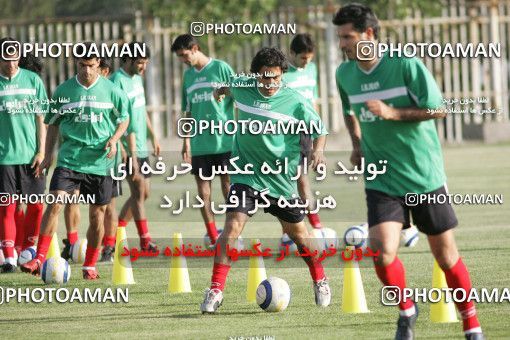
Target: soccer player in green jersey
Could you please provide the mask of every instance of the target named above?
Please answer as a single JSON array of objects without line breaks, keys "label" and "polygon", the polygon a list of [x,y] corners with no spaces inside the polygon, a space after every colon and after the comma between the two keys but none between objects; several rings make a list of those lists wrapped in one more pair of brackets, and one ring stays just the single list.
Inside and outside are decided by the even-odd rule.
[{"label": "soccer player in green jersey", "polygon": [[[177,37],[170,48],[181,60],[190,67],[184,74],[182,89],[182,108],[183,116],[194,120],[198,125],[202,120],[223,122],[234,119],[233,112],[233,102],[229,99],[221,103],[215,102],[212,97],[214,83],[227,83],[232,80],[233,70],[226,62],[208,57],[201,51],[197,40],[191,34],[184,34]],[[184,161],[192,164],[192,173],[195,177],[198,193],[204,203],[201,212],[211,244],[215,243],[218,237],[218,231],[216,227],[214,215],[211,209],[211,188],[212,180],[208,179],[213,175],[212,168],[228,165],[232,147],[232,136],[208,133],[198,133],[192,137],[183,137],[182,157]],[[222,174],[220,178],[223,197],[227,196],[230,184],[228,175]]]},{"label": "soccer player in green jersey", "polygon": [[[280,204],[282,198],[288,202],[298,202],[296,180],[292,180],[296,175],[300,157],[300,134],[285,133],[269,134],[242,133],[239,128],[234,140],[232,156],[239,157],[236,163],[242,170],[250,166],[253,174],[235,174],[231,176],[232,183],[227,201],[240,203],[228,208],[224,230],[217,241],[221,250],[215,257],[210,287],[206,292],[201,308],[202,313],[214,313],[223,301],[223,292],[226,280],[231,264],[231,260],[226,253],[226,246],[235,247],[235,243],[242,231],[249,217],[255,213],[260,203],[266,203],[265,212],[273,215],[278,219],[284,232],[288,234],[302,253],[306,248],[316,250],[316,244],[309,236],[304,220],[304,211],[297,207]],[[250,72],[260,75],[256,78],[236,79],[235,85],[218,89],[214,96],[221,101],[232,97],[238,109],[239,120],[258,121],[262,124],[269,122],[320,122],[320,118],[308,101],[293,89],[282,86],[282,75],[288,68],[286,59],[282,52],[275,48],[262,48],[252,60]],[[331,291],[321,263],[315,257],[303,257],[309,268],[312,277],[316,304],[320,306],[329,306],[331,298]],[[314,140],[311,161],[312,168],[316,169],[317,165],[324,162],[323,152],[327,133],[322,126],[320,133],[315,132],[311,135]],[[262,170],[265,161],[273,166],[278,162],[282,164],[288,162],[288,169],[279,173],[264,174]]]},{"label": "soccer player in green jersey", "polygon": [[[47,168],[52,164],[53,150],[59,134],[62,140],[58,154],[57,166],[53,173],[50,185],[50,193],[57,197],[62,197],[79,190],[80,195],[92,195],[94,202],[89,207],[89,227],[87,233],[88,242],[85,260],[82,267],[84,279],[94,280],[99,278],[95,265],[99,256],[101,242],[104,232],[104,214],[112,194],[112,183],[111,170],[114,165],[114,157],[117,151],[117,142],[127,128],[129,121],[127,96],[122,91],[108,80],[99,75],[100,59],[91,54],[90,44],[85,42],[83,50],[76,51],[84,56],[76,59],[77,75],[58,86],[51,98],[55,101],[50,106],[50,110],[45,118],[48,128],[45,157],[40,167]],[[58,226],[58,215],[64,205],[56,201],[49,205],[44,213],[37,249],[37,255],[35,259],[21,266],[22,271],[36,275],[40,273],[41,264],[45,261],[52,237]]]},{"label": "soccer player in green jersey", "polygon": [[[48,101],[43,82],[37,74],[19,67],[19,57],[21,53],[17,48],[18,44],[14,43],[12,38],[2,38],[0,44],[2,49],[0,57],[0,193],[2,193],[0,211],[0,239],[5,260],[0,271],[6,273],[15,272],[17,264],[14,257],[14,250],[16,234],[15,212],[17,203],[9,195],[16,194],[30,195],[35,194],[39,195],[44,193],[45,185],[45,176],[39,174],[39,168],[44,156],[45,138],[46,130],[43,120],[48,108]],[[43,203],[28,203],[26,216],[20,229],[24,231],[25,235],[21,249],[33,246],[39,231],[43,208]]]},{"label": "soccer player in green jersey", "polygon": [[[122,191],[121,182],[114,179],[112,182],[112,198],[105,211],[103,246],[100,262],[109,262],[113,261],[113,255],[116,237],[115,235],[116,231],[115,229],[118,223],[118,214],[116,208],[116,197],[122,195]],[[60,256],[67,260],[72,256],[71,251],[72,247],[78,240],[78,228],[80,221],[80,212],[78,204],[67,204],[64,211],[64,217],[67,233],[67,238],[63,240],[64,247]],[[108,79],[113,67],[111,58],[107,57],[101,58],[99,67],[100,75]],[[121,152],[123,148],[120,142],[117,145],[116,163],[113,168],[117,168],[121,161]]]},{"label": "soccer player in green jersey", "polygon": [[[318,112],[318,106],[317,102],[318,96],[318,86],[317,82],[318,76],[316,64],[312,62],[314,56],[315,46],[310,35],[305,33],[296,35],[291,42],[290,48],[289,67],[287,71],[283,75],[283,80],[287,86],[294,89],[310,101],[316,111]],[[303,174],[298,178],[298,190],[301,198],[310,202],[310,208],[307,210],[315,210],[316,206],[316,201],[311,192],[310,183],[307,175]],[[304,165],[305,158],[309,161],[312,148],[312,140],[309,135],[301,134],[301,140],[302,148],[300,165]],[[322,227],[318,213],[308,213],[307,216],[309,221],[313,228],[320,229]]]},{"label": "soccer player in green jersey", "polygon": [[[435,125],[435,119],[443,118],[445,113],[429,114],[427,109],[438,109],[441,113],[442,95],[433,77],[420,60],[416,58],[390,57],[387,53],[380,58],[373,54],[366,54],[367,45],[377,46],[379,23],[371,8],[358,4],[349,4],[339,9],[332,22],[338,26],[339,46],[349,60],[341,64],[337,70],[336,79],[342,102],[345,121],[351,137],[353,148],[350,162],[360,166],[362,156],[369,163],[376,163],[380,160],[387,160],[387,172],[371,181],[365,181],[371,247],[382,254],[374,260],[377,275],[385,286],[398,286],[401,293],[406,286],[405,268],[397,256],[400,232],[404,224],[408,224],[411,215],[419,230],[427,235],[432,253],[445,274],[449,289],[463,289],[467,294],[472,286],[468,270],[460,258],[454,237],[453,229],[458,223],[454,212],[450,204],[435,204],[406,201],[406,193],[433,195],[447,194],[441,147]],[[400,292],[399,302],[400,313],[395,339],[413,339],[418,311],[413,301],[403,299]],[[457,302],[457,307],[463,319],[463,328],[467,339],[484,339],[476,313],[474,302]]]},{"label": "soccer player in green jersey", "polygon": [[[150,236],[145,208],[145,203],[150,193],[150,173],[142,174],[140,170],[146,163],[150,164],[147,142],[148,133],[150,136],[155,156],[160,156],[160,146],[153,129],[146,107],[145,94],[142,77],[145,72],[150,56],[148,46],[145,46],[146,55],[142,57],[125,57],[121,59],[122,67],[111,75],[110,80],[125,92],[130,102],[130,124],[128,130],[129,136],[121,140],[126,151],[133,165],[133,169],[127,179],[131,192],[130,196],[121,209],[118,221],[119,226],[125,227],[132,217],[135,223],[140,240],[140,249],[153,251],[157,249]],[[128,144],[128,138],[135,138],[135,148],[130,148]],[[142,43],[132,41],[129,45],[131,50]],[[109,238],[106,245],[113,247],[115,242],[113,238]]]}]

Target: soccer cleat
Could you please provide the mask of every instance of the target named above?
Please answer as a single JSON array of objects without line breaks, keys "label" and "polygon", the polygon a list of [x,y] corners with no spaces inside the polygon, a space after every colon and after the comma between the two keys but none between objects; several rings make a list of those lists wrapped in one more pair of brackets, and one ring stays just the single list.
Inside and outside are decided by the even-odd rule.
[{"label": "soccer cleat", "polygon": [[410,316],[399,316],[397,324],[397,331],[395,336],[395,340],[412,340],[415,338],[414,329],[418,315],[418,307],[415,303],[415,307],[416,313]]},{"label": "soccer cleat", "polygon": [[324,279],[314,282],[314,285],[315,301],[318,306],[325,307],[329,306],[329,305],[331,301],[331,291],[327,277],[322,278]]},{"label": "soccer cleat", "polygon": [[221,290],[215,288],[213,289],[207,289],[205,292],[204,302],[200,305],[200,309],[202,313],[202,314],[209,313],[215,313],[220,306],[222,305],[223,299],[223,294]]},{"label": "soccer cleat", "polygon": [[483,333],[470,333],[465,335],[466,340],[485,340],[485,337]]},{"label": "soccer cleat", "polygon": [[0,267],[2,268],[1,271],[3,273],[15,273],[16,271],[16,266],[6,262]]},{"label": "soccer cleat", "polygon": [[96,280],[100,278],[99,273],[94,269],[84,269],[82,270],[83,274],[83,278],[86,280]]},{"label": "soccer cleat", "polygon": [[41,261],[38,259],[34,259],[20,266],[21,271],[24,272],[29,273],[33,275],[39,275],[41,270]]},{"label": "soccer cleat", "polygon": [[71,257],[71,245],[68,239],[63,239],[62,242],[63,240],[64,247],[61,253],[61,257],[66,260],[69,260]]},{"label": "soccer cleat", "polygon": [[101,256],[100,262],[113,262],[113,257],[115,249],[114,247],[110,246],[105,246],[102,251]]},{"label": "soccer cleat", "polygon": [[[156,252],[158,249],[157,245],[149,239],[147,242],[143,242],[141,239],[140,242],[140,247],[142,251]],[[143,243],[144,243],[146,244],[144,245]]]}]

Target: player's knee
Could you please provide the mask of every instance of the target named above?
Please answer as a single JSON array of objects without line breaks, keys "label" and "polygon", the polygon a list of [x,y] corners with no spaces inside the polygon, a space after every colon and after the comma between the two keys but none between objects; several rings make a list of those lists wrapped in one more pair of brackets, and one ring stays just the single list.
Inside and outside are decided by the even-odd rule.
[{"label": "player's knee", "polygon": [[378,266],[386,266],[392,263],[395,259],[397,254],[394,252],[390,252],[382,250],[381,249],[379,256],[373,257],[374,264]]},{"label": "player's knee", "polygon": [[442,270],[447,270],[453,267],[457,262],[459,258],[459,256],[457,252],[445,251],[435,256],[437,262],[439,266]]},{"label": "player's knee", "polygon": [[63,205],[59,204],[49,204],[47,207],[45,214],[47,214],[51,216],[59,215],[62,209]]}]

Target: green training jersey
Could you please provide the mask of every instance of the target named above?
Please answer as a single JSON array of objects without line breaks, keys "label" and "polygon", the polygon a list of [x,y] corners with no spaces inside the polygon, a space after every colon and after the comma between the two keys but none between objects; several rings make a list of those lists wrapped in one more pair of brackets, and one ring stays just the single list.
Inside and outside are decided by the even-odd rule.
[{"label": "green training jersey", "polygon": [[57,166],[62,166],[81,173],[110,176],[110,169],[115,165],[115,157],[111,158],[106,157],[109,151],[105,149],[107,141],[113,136],[118,124],[129,118],[128,109],[128,100],[126,94],[110,81],[101,76],[88,88],[82,85],[75,76],[57,87],[52,97],[55,102],[50,105],[50,110],[45,119],[45,124],[58,125],[61,138],[61,143],[58,155]]},{"label": "green training jersey", "polygon": [[[215,59],[211,59],[200,71],[193,67],[187,70],[184,75],[182,90],[182,111],[190,113],[192,118],[198,122],[203,120],[210,121],[223,122],[234,119],[233,110],[233,102],[231,98],[226,98],[219,104],[213,97],[214,86],[217,84],[227,84],[231,82],[234,73],[231,67],[225,62]],[[211,154],[218,154],[231,152],[233,136],[232,135],[213,133],[207,131],[196,135],[190,138],[191,154],[195,156]]]},{"label": "green training jersey", "polygon": [[[142,77],[138,74],[131,76],[125,72],[121,67],[111,75],[110,80],[125,92],[130,102],[130,108],[129,112],[130,116],[130,123],[125,135],[134,132],[135,134],[137,157],[141,158],[145,158],[149,155],[147,147],[147,120],[146,103]],[[126,137],[122,138],[122,142],[127,153],[129,154],[129,149]]]},{"label": "green training jersey", "polygon": [[35,73],[21,68],[19,68],[16,74],[10,79],[0,75],[0,165],[7,165],[30,164],[37,153],[38,147],[36,115],[45,115],[48,111],[48,100],[42,79]]},{"label": "green training jersey", "polygon": [[362,70],[354,60],[342,63],[337,70],[336,79],[342,102],[344,114],[355,114],[360,123],[362,135],[361,146],[366,164],[375,163],[380,167],[379,160],[387,160],[387,171],[370,181],[365,180],[366,188],[381,191],[393,196],[403,196],[407,193],[423,193],[432,191],[440,187],[445,183],[446,177],[444,172],[442,154],[434,119],[413,122],[385,120],[367,110],[366,100],[381,100],[392,107],[399,108],[412,107],[436,109],[442,106],[442,95],[433,77],[420,60],[415,58],[395,58],[384,55],[369,72]]},{"label": "green training jersey", "polygon": [[[242,170],[246,164],[253,164],[254,175],[231,174],[231,182],[245,184],[259,191],[269,189],[268,196],[278,198],[282,196],[286,198],[292,198],[292,194],[297,194],[297,188],[296,181],[290,178],[296,176],[300,158],[300,133],[286,133],[282,130],[275,133],[253,134],[238,128],[233,145],[232,157],[240,157],[236,162]],[[256,78],[242,80],[248,87],[231,87],[230,91],[238,109],[239,121],[255,121],[276,123],[281,122],[288,122],[297,123],[303,120],[308,128],[313,120],[320,129],[317,131],[307,131],[314,138],[328,133],[321,121],[319,116],[308,101],[296,91],[283,85],[274,95],[267,97],[262,95],[256,85]],[[265,162],[273,169],[277,169],[277,162],[283,166],[286,159],[288,164],[288,171],[277,174],[262,174],[262,166]]]},{"label": "green training jersey", "polygon": [[318,98],[318,86],[317,82],[318,76],[316,64],[310,61],[304,68],[298,68],[290,64],[288,70],[283,75],[283,80],[287,86],[294,89],[302,95],[312,103]]}]

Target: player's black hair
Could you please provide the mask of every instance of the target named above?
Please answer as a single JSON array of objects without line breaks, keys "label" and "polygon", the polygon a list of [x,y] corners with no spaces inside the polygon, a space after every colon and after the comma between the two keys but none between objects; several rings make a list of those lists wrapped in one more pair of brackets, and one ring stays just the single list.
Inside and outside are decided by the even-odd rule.
[{"label": "player's black hair", "polygon": [[296,54],[305,53],[313,53],[315,49],[315,45],[310,34],[306,33],[301,33],[303,34],[297,34],[293,39],[290,45],[290,50]]},{"label": "player's black hair", "polygon": [[181,49],[190,50],[193,46],[197,45],[200,50],[200,47],[198,41],[195,37],[190,34],[182,34],[177,37],[172,44],[171,49],[172,52],[175,52]]},{"label": "player's black hair", "polygon": [[280,67],[283,74],[288,68],[288,63],[286,58],[282,51],[277,48],[264,47],[260,50],[256,54],[251,63],[250,72],[254,73],[258,73],[262,67]]},{"label": "player's black hair", "polygon": [[2,49],[0,55],[0,57],[3,61],[4,59],[3,58],[4,54],[7,55],[7,48],[13,46],[15,47],[19,55],[20,51],[19,50],[20,43],[15,39],[11,37],[5,37],[1,39],[0,40],[0,48]]},{"label": "player's black hair", "polygon": [[107,68],[108,68],[109,72],[111,72],[113,68],[113,63],[112,58],[108,57],[105,57],[101,58],[99,67],[102,69]]},{"label": "player's black hair", "polygon": [[43,69],[43,64],[40,58],[36,57],[33,53],[29,52],[30,53],[24,53],[19,60],[19,67],[29,70],[36,73],[36,74],[41,75],[41,73]]},{"label": "player's black hair", "polygon": [[[132,57],[127,56],[129,55],[123,54],[121,58],[122,63],[129,59],[133,61],[137,60],[138,59],[148,59],[152,56],[151,55],[149,47],[146,43],[134,41],[129,43],[128,42],[128,47],[131,52],[132,56]],[[144,56],[138,55],[138,50],[143,50],[143,46],[145,46],[145,54]],[[135,53],[136,51],[137,55],[135,57]]]},{"label": "player's black hair", "polygon": [[352,23],[355,30],[360,33],[365,32],[367,28],[372,27],[374,34],[374,36],[377,40],[379,33],[380,28],[378,19],[372,10],[367,6],[357,3],[351,3],[340,8],[334,16],[332,21],[334,25],[340,26],[341,25]]}]

